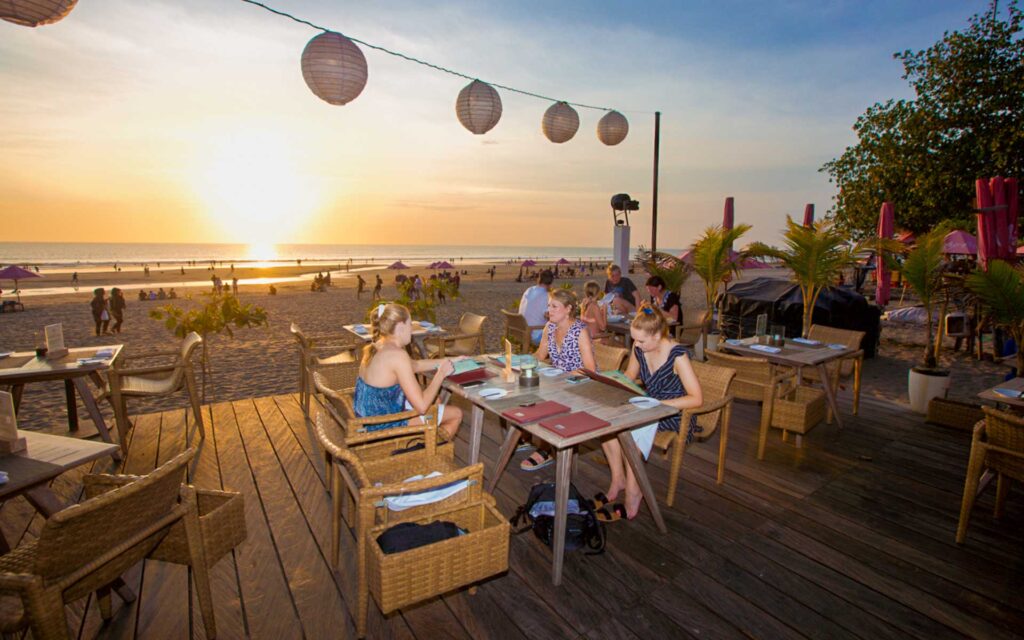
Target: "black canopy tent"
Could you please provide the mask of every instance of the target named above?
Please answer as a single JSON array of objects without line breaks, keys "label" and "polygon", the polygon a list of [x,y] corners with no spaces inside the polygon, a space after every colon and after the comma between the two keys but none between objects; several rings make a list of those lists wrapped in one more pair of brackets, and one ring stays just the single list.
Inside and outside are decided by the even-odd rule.
[{"label": "black canopy tent", "polygon": [[[790,281],[764,277],[733,285],[724,295],[720,325],[722,333],[729,338],[750,336],[755,334],[757,315],[767,314],[769,324],[785,324],[787,337],[799,337],[802,331],[803,300],[799,287]],[[880,309],[876,306],[868,304],[865,298],[850,287],[830,287],[821,293],[815,305],[812,322],[838,328],[862,331],[866,334],[862,346],[867,357],[873,357],[880,334]]]}]

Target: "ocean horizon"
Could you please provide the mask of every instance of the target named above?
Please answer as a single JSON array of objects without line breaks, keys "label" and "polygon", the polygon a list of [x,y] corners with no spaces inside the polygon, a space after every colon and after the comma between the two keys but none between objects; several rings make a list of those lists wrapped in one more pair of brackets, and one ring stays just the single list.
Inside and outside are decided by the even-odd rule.
[{"label": "ocean horizon", "polygon": [[[439,260],[453,260],[478,262],[520,259],[549,260],[605,260],[611,257],[611,247],[551,246],[547,247],[477,245],[296,244],[254,245],[239,243],[100,243],[0,242],[0,264],[15,264],[54,268],[78,266],[84,267],[114,265],[133,266],[158,263],[171,265],[189,262],[280,263],[296,262],[323,263],[402,260],[418,263]],[[679,249],[666,250],[677,254]]]}]

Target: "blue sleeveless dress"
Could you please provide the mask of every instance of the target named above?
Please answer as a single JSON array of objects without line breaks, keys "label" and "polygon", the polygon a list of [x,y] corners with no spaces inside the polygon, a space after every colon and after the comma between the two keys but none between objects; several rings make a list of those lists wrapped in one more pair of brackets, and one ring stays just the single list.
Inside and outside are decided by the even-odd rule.
[{"label": "blue sleeveless dress", "polygon": [[[376,387],[368,384],[359,376],[356,383],[354,398],[354,407],[357,417],[368,417],[398,413],[406,410],[406,397],[398,383],[388,387]],[[398,421],[374,425],[367,425],[365,430],[374,431],[399,426],[406,426],[409,421]]]},{"label": "blue sleeveless dress", "polygon": [[[657,371],[651,372],[644,357],[643,353],[639,347],[634,348],[636,356],[640,366],[640,377],[649,396],[659,400],[663,400],[681,397],[687,395],[680,379],[674,370],[674,363],[677,358],[688,353],[686,349],[680,345],[676,344],[672,348],[666,361]],[[657,430],[679,432],[681,419],[679,413],[659,421]],[[696,423],[696,417],[692,415],[688,429],[686,439],[687,445],[691,442],[695,433],[699,433],[704,430]]]}]

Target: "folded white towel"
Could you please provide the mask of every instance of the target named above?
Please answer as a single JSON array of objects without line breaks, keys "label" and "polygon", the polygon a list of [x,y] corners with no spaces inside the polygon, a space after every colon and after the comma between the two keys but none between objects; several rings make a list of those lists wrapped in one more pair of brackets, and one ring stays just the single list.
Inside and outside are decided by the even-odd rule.
[{"label": "folded white towel", "polygon": [[[384,502],[391,511],[400,511],[415,507],[433,503],[447,498],[470,486],[468,480],[462,480],[431,490],[406,495],[385,497]],[[425,476],[420,474],[407,478],[404,482],[413,482],[442,475],[441,472],[435,471]]]}]

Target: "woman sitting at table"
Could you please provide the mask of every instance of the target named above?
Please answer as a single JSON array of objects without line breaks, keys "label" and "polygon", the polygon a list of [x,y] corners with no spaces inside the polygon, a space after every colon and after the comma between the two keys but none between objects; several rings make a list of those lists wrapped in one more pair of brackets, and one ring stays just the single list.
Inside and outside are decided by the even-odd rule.
[{"label": "woman sitting at table", "polygon": [[[583,369],[596,370],[596,364],[592,343],[584,322],[578,319],[579,307],[577,296],[571,290],[559,289],[549,292],[548,308],[548,321],[543,330],[540,343],[534,355],[538,360],[548,360],[552,366],[568,372]],[[520,468],[525,471],[534,471],[550,464],[555,460],[543,449],[539,449],[521,463]]]},{"label": "woman sitting at table", "polygon": [[[357,417],[367,417],[397,413],[408,410],[426,413],[437,398],[443,381],[454,369],[451,359],[412,360],[406,349],[412,338],[412,324],[409,312],[404,306],[396,304],[382,304],[372,313],[373,341],[365,347],[355,388],[354,407]],[[458,407],[441,405],[437,408],[439,426],[448,440],[452,440],[460,427],[462,412]],[[415,374],[432,370],[437,369],[426,389],[421,389]],[[372,426],[376,429],[405,425],[404,421]]]},{"label": "woman sitting at table", "polygon": [[[701,387],[692,367],[688,353],[684,347],[668,337],[668,323],[665,316],[648,303],[642,303],[631,325],[633,348],[625,374],[634,381],[639,377],[649,396],[679,410],[698,407],[703,403]],[[597,494],[594,499],[599,503],[610,503],[616,499],[620,491],[625,490],[625,507],[614,505],[611,510],[612,520],[624,516],[632,520],[638,513],[643,497],[633,471],[623,457],[619,440],[612,438],[601,443],[611,471],[611,480],[606,495]],[[649,455],[656,431],[680,431],[681,416],[677,414],[653,424],[634,429],[631,434],[645,460]],[[692,418],[687,428],[687,443],[700,428]]]},{"label": "woman sitting at table", "polygon": [[666,290],[666,282],[659,276],[655,275],[649,277],[646,283],[646,288],[651,297],[651,301],[652,305],[661,310],[664,315],[671,321],[682,325],[682,309],[680,296],[677,292],[673,292]]},{"label": "woman sitting at table", "polygon": [[592,280],[585,283],[584,288],[584,298],[581,304],[581,319],[586,325],[590,338],[596,342],[606,330],[607,324],[607,308],[601,303],[602,293],[600,285]]}]

